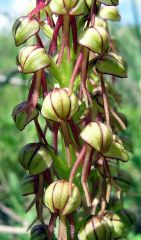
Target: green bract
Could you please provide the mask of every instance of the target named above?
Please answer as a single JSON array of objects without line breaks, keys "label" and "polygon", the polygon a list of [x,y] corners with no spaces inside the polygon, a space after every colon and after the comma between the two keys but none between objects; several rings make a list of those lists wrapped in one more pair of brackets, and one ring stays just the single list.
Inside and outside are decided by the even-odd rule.
[{"label": "green bract", "polygon": [[21,131],[25,128],[27,124],[37,117],[39,113],[37,109],[34,109],[29,115],[28,112],[28,106],[27,102],[23,102],[21,103],[16,106],[15,107],[12,112],[12,116],[14,121],[17,128]]},{"label": "green bract", "polygon": [[60,1],[56,0],[51,0],[50,4],[49,5],[53,13],[55,13],[59,15],[80,15],[84,13],[85,12],[86,4],[85,5],[85,0],[58,0]]},{"label": "green bract", "polygon": [[121,17],[119,13],[118,8],[114,6],[107,6],[103,7],[100,9],[99,16],[104,19],[107,20],[116,21],[120,21]]},{"label": "green bract", "polygon": [[123,145],[119,143],[113,141],[111,144],[109,149],[107,153],[106,151],[103,155],[107,158],[115,159],[120,160],[124,162],[127,162],[129,157],[128,154],[129,153],[125,150]]},{"label": "green bract", "polygon": [[62,120],[70,119],[76,112],[77,111],[79,106],[78,104],[78,100],[75,94],[72,94],[70,97],[68,94],[67,89],[63,89],[55,88],[54,90],[47,95],[43,102],[43,103],[41,111],[42,115],[46,118],[54,121],[59,122]]},{"label": "green bract", "polygon": [[109,6],[113,5],[116,6],[119,4],[119,0],[97,0],[97,1],[106,5]]},{"label": "green bract", "polygon": [[32,143],[25,145],[21,150],[19,156],[19,160],[21,164],[25,170],[29,170],[29,173],[32,175],[37,175],[43,172],[51,166],[53,161],[51,154],[48,148],[46,147],[41,143]]},{"label": "green bract", "polygon": [[102,153],[105,152],[107,152],[111,145],[113,140],[113,136],[111,128],[101,122],[92,122],[88,124],[82,131],[80,135],[83,140],[93,148],[98,151]]},{"label": "green bract", "polygon": [[109,48],[109,37],[107,32],[104,28],[99,26],[94,26],[96,27],[91,27],[87,28],[80,34],[79,39],[79,44],[82,45],[90,50],[95,53],[99,54],[103,54],[107,52],[108,52]]},{"label": "green bract", "polygon": [[78,234],[78,239],[81,240],[112,240],[113,238],[114,230],[112,222],[107,218],[105,217],[95,216],[87,222],[86,225],[82,226]]},{"label": "green bract", "polygon": [[39,21],[37,19],[33,18],[32,19],[28,17],[21,17],[17,19],[14,24],[13,27],[12,31],[14,36],[16,46],[18,46],[22,44],[28,40],[29,38],[39,32],[40,28]]},{"label": "green bract", "polygon": [[17,60],[18,64],[18,70],[24,73],[35,73],[37,71],[47,67],[50,65],[50,58],[46,52],[45,49],[38,46],[27,46],[29,47],[25,47],[20,50]]},{"label": "green bract", "polygon": [[101,73],[105,74],[112,75],[122,78],[126,78],[127,76],[127,72],[126,67],[125,67],[123,62],[120,56],[119,56],[114,53],[110,53],[106,56],[105,56],[101,59],[97,61],[96,66],[96,70]]},{"label": "green bract", "polygon": [[58,211],[63,215],[67,215],[77,210],[77,209],[80,205],[81,201],[81,197],[78,189],[76,185],[72,184],[72,191],[70,196],[69,193],[69,185],[67,181],[63,180],[58,180],[49,185],[50,186],[46,189],[44,199],[44,203],[49,209],[52,213],[54,213]]}]

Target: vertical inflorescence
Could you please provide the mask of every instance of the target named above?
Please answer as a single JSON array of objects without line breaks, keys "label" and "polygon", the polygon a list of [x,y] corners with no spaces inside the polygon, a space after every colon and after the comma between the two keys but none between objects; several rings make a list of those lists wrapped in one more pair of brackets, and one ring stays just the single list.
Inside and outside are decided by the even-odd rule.
[{"label": "vertical inflorescence", "polygon": [[[127,78],[126,65],[123,59],[118,53],[118,49],[115,43],[116,39],[111,38],[108,26],[108,21],[120,21],[120,15],[117,8],[118,0],[37,0],[35,8],[27,15],[17,19],[13,27],[13,33],[16,46],[20,46],[25,43],[24,47],[20,51],[17,58],[18,70],[31,77],[31,83],[27,99],[15,107],[12,114],[17,128],[22,132],[30,122],[34,123],[37,136],[36,142],[29,143],[21,149],[19,156],[19,162],[27,172],[22,185],[23,195],[35,195],[34,199],[28,207],[27,212],[35,204],[37,215],[31,230],[31,239],[57,239],[61,240],[72,239],[86,240],[91,239],[102,240],[123,239],[134,222],[134,215],[128,210],[123,208],[123,203],[120,199],[129,188],[131,180],[130,175],[124,170],[120,168],[120,164],[128,161],[128,152],[132,151],[131,142],[126,136],[127,122],[125,116],[117,111],[122,99],[120,95],[115,88],[115,84],[119,78]],[[52,136],[52,141],[48,141],[48,131]],[[55,225],[58,230],[54,232]]]}]

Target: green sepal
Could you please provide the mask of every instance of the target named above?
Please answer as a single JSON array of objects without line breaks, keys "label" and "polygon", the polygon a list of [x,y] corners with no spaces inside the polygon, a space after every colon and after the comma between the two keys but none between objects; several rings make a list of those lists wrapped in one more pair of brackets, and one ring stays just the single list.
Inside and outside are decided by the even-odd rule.
[{"label": "green sepal", "polygon": [[35,108],[29,115],[28,112],[28,106],[27,102],[23,102],[21,103],[16,106],[15,107],[12,112],[12,117],[14,121],[17,128],[18,129],[21,131],[24,130],[24,129],[26,126],[28,124],[34,119],[38,117],[39,111]]},{"label": "green sepal", "polygon": [[51,0],[49,5],[51,10],[52,10],[52,12],[57,14],[60,15],[73,15],[75,16],[80,15],[84,13],[85,13],[86,9],[86,7],[85,0],[59,0],[61,1],[55,0]]},{"label": "green sepal", "polygon": [[21,17],[16,20],[13,26],[12,30],[15,41],[16,46],[19,46],[25,42],[32,36],[38,33],[40,29],[39,21],[38,20],[34,18],[30,18],[25,16],[26,17]]},{"label": "green sepal", "polygon": [[45,49],[38,46],[27,46],[29,47],[25,47],[20,50],[17,60],[18,64],[18,70],[24,73],[35,73],[37,71],[47,67],[50,65],[50,58],[47,53]]},{"label": "green sepal", "polygon": [[113,137],[112,131],[111,128],[101,122],[91,122],[84,128],[80,134],[81,138],[88,144],[97,151],[102,153],[103,152],[107,152],[107,151],[112,143]]},{"label": "green sepal", "polygon": [[87,28],[81,33],[80,33],[78,41],[80,45],[86,47],[93,52],[99,54],[103,54],[107,52],[108,52],[109,48],[109,37],[107,32],[103,27],[95,26],[96,27],[91,27]]},{"label": "green sepal", "polygon": [[123,145],[119,143],[113,141],[111,144],[110,148],[109,149],[107,153],[106,151],[103,155],[107,158],[109,158],[124,161],[122,162],[127,162],[129,157],[128,154],[129,153],[125,150]]},{"label": "green sepal", "polygon": [[113,75],[120,78],[127,78],[127,70],[125,65],[124,67],[124,63],[121,57],[114,53],[110,53],[106,56],[103,56],[103,58],[98,60],[95,67],[96,67],[96,70],[100,73],[104,74]]},{"label": "green sepal", "polygon": [[115,21],[120,21],[121,17],[117,7],[113,6],[106,6],[104,7],[103,7],[100,9],[99,16],[104,19],[106,20]]},{"label": "green sepal", "polygon": [[119,4],[119,0],[96,0],[99,2],[105,5],[110,6],[117,6]]},{"label": "green sepal", "polygon": [[46,170],[51,167],[53,160],[49,149],[43,144],[39,142],[40,143],[31,143],[24,146],[21,150],[19,154],[19,161],[21,165],[22,165],[25,170],[29,170],[29,173],[32,175],[38,175],[42,173]]},{"label": "green sepal", "polygon": [[29,175],[28,175],[26,176],[25,176],[22,182],[21,188],[22,190],[22,195],[24,196],[28,195],[33,194],[35,193],[34,188],[34,177]]},{"label": "green sepal", "polygon": [[51,40],[53,35],[53,30],[49,25],[44,22],[41,22],[40,25],[41,25],[41,29],[46,36]]}]

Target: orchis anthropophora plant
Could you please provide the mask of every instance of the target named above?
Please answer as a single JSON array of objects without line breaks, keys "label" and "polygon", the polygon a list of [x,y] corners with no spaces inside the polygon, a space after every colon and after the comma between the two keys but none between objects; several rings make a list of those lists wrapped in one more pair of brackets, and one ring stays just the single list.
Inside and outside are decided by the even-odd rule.
[{"label": "orchis anthropophora plant", "polygon": [[69,239],[90,240],[102,240],[123,239],[134,222],[134,217],[132,213],[123,207],[123,196],[120,202],[120,197],[128,191],[131,179],[129,173],[121,169],[121,164],[128,161],[128,152],[132,151],[130,140],[125,139],[127,123],[125,116],[117,111],[122,99],[120,95],[115,88],[118,78],[127,78],[126,65],[122,57],[118,54],[118,50],[108,28],[108,21],[120,21],[120,15],[117,8],[118,0],[37,0],[35,8],[28,14],[17,19],[13,27],[13,33],[16,46],[25,44],[18,54],[17,61],[19,71],[30,76],[31,83],[27,99],[14,108],[12,115],[17,128],[21,131],[34,122],[37,133],[37,140],[24,146],[21,150],[19,156],[19,162],[28,173],[25,177],[22,186],[23,196],[35,195],[26,211],[30,210],[32,206],[36,205],[37,216],[31,225],[31,239],[54,239],[65,240]]}]

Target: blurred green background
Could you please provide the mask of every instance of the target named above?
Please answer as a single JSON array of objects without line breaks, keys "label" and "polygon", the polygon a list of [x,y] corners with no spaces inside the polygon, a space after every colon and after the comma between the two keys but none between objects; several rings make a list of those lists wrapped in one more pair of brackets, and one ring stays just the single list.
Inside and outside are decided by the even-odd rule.
[{"label": "blurred green background", "polygon": [[[24,175],[24,173],[18,163],[18,151],[23,145],[33,140],[35,141],[36,137],[34,130],[34,126],[31,123],[22,134],[16,129],[11,117],[11,112],[14,106],[26,99],[27,93],[27,82],[24,77],[17,73],[16,68],[16,57],[18,50],[14,45],[11,30],[11,26],[17,16],[20,16],[25,8],[27,3],[32,1],[9,0],[4,3],[4,0],[0,0],[0,184],[0,240],[24,239],[28,239],[28,235],[23,233],[27,227],[27,226],[34,218],[34,210],[29,214],[25,215],[25,209],[29,200],[22,199],[20,183]],[[132,137],[134,148],[134,154],[131,155],[130,162],[126,164],[126,168],[130,171],[133,179],[133,183],[129,192],[129,194],[124,206],[134,210],[137,216],[137,220],[134,231],[129,234],[128,240],[132,239],[137,240],[141,239],[141,223],[140,219],[141,213],[141,191],[140,187],[141,177],[141,111],[141,30],[141,22],[139,16],[139,10],[141,10],[140,1],[131,0],[122,0],[119,8],[122,15],[122,19],[121,23],[111,25],[111,31],[118,41],[120,52],[128,62],[129,79],[120,79],[116,84],[119,91],[124,98],[119,110],[126,114],[129,122],[128,135]],[[14,229],[20,231],[20,235],[8,233],[8,227],[5,233],[1,233],[5,226],[11,226],[14,232]]]}]

